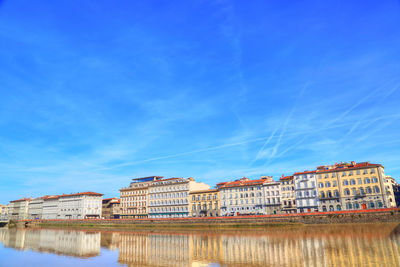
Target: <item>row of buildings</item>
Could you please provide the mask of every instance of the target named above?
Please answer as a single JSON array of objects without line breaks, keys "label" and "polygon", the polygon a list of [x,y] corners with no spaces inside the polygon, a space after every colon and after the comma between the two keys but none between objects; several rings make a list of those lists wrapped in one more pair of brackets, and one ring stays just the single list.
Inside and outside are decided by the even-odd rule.
[{"label": "row of buildings", "polygon": [[295,213],[390,208],[399,206],[399,186],[392,177],[385,175],[384,168],[381,164],[374,164],[367,162],[358,163],[354,162],[348,163],[342,163],[317,167],[316,170],[297,172],[289,176],[282,176],[277,182],[270,176],[262,176],[258,179],[252,180],[244,177],[238,180],[218,183],[215,189],[211,189],[208,185],[197,182],[192,178],[173,178],[165,179],[160,176],[154,176],[134,179],[128,187],[120,189],[120,218],[168,218],[214,216],[230,216],[243,215]]},{"label": "row of buildings", "polygon": [[14,220],[37,219],[77,219],[100,218],[102,214],[102,194],[91,192],[80,192],[82,193],[66,194],[40,197],[36,198],[23,198],[11,201],[9,205],[1,207],[1,212],[0,217],[3,221],[9,219]]},{"label": "row of buildings", "polygon": [[280,177],[279,181],[274,181],[272,176],[262,176],[258,179],[241,178],[237,180],[218,183],[214,189],[207,184],[198,182],[193,178],[165,178],[161,176],[152,176],[133,179],[129,186],[120,189],[120,199],[116,198],[102,199],[102,194],[91,192],[52,196],[46,196],[34,199],[27,198],[11,201],[8,206],[0,207],[0,221],[2,216],[11,219],[75,219],[98,218],[172,218],[278,214],[388,208],[400,206],[400,187],[392,177],[385,175],[383,165],[366,162],[359,163],[351,162],[320,166],[310,171],[296,172],[292,175]]}]

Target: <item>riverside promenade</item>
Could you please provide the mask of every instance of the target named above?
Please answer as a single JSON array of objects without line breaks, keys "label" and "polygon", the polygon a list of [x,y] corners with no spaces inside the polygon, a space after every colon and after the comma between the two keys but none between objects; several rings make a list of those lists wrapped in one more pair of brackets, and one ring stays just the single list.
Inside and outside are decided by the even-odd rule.
[{"label": "riverside promenade", "polygon": [[20,227],[34,227],[49,226],[72,227],[77,226],[120,227],[126,227],[167,226],[172,227],[199,226],[214,227],[223,226],[250,226],[265,225],[308,224],[363,223],[396,222],[400,222],[400,208],[390,208],[386,209],[356,210],[348,211],[320,212],[293,214],[259,215],[234,216],[224,217],[195,217],[183,218],[131,219],[88,219],[48,220],[21,220],[16,223]]}]

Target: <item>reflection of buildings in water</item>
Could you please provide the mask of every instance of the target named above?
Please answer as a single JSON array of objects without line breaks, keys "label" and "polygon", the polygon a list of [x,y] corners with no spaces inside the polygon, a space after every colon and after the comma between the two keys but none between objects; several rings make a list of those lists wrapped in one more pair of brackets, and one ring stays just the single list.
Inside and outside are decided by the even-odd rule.
[{"label": "reflection of buildings in water", "polygon": [[124,233],[120,235],[119,262],[123,264],[132,264],[128,266],[186,266],[190,265],[189,235],[154,234],[146,233]]},{"label": "reflection of buildings in water", "polygon": [[116,232],[102,232],[101,235],[101,247],[104,247],[110,250],[115,250],[119,247],[120,239],[120,234]]},{"label": "reflection of buildings in water", "polygon": [[38,229],[32,230],[18,229],[10,229],[5,231],[4,236],[2,241],[4,246],[19,249],[29,249],[36,251],[46,252],[79,257],[92,257],[98,255],[100,252],[100,233],[78,231]]},{"label": "reflection of buildings in water", "polygon": [[304,229],[291,230],[261,231],[257,233],[240,232],[226,233],[181,233],[177,234],[169,233],[121,233],[119,256],[119,262],[131,266],[192,266],[204,264],[217,263],[223,266],[300,266],[304,267],[331,266],[370,266],[379,264],[381,266],[400,266],[400,245],[393,241],[400,240],[399,234],[389,237],[390,231],[370,229],[366,226],[355,232],[353,228],[339,231],[320,230],[315,232]]}]

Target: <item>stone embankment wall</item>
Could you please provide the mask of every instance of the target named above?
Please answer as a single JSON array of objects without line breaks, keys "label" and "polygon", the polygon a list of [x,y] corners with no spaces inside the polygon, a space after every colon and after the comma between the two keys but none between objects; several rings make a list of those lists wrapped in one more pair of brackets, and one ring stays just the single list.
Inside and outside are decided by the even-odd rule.
[{"label": "stone embankment wall", "polygon": [[47,224],[52,225],[86,225],[97,226],[106,225],[169,225],[173,226],[186,225],[227,225],[232,224],[237,225],[244,224],[289,224],[293,223],[302,224],[321,224],[344,223],[367,223],[390,222],[400,222],[400,207],[393,209],[368,210],[358,211],[347,211],[333,212],[313,213],[293,214],[271,215],[240,216],[228,217],[214,217],[192,218],[151,219],[96,219],[74,220],[29,220],[19,221],[18,225],[22,227],[27,226],[33,227]]}]

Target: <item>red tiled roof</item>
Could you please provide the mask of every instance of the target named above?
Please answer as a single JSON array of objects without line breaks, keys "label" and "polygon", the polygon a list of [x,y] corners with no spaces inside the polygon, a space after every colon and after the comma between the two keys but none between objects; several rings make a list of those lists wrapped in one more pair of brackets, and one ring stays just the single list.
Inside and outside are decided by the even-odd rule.
[{"label": "red tiled roof", "polygon": [[9,201],[13,203],[14,202],[20,202],[30,200],[32,200],[32,198],[22,198],[20,199],[11,201]]},{"label": "red tiled roof", "polygon": [[119,199],[115,197],[113,198],[109,198],[103,199],[103,201],[114,200],[119,200]]},{"label": "red tiled roof", "polygon": [[86,195],[92,195],[99,196],[103,196],[103,194],[92,192],[80,192],[82,193],[66,194],[60,195],[59,197],[73,196]]},{"label": "red tiled roof", "polygon": [[285,177],[281,177],[280,180],[289,180],[294,178],[294,176],[283,176]]},{"label": "red tiled roof", "polygon": [[231,182],[227,182],[223,185],[218,188],[220,188],[240,187],[243,186],[260,185],[264,184],[266,181],[266,179],[251,180],[247,178],[243,177],[242,179]]},{"label": "red tiled roof", "polygon": [[[367,162],[363,162],[359,163],[335,163],[334,165],[330,166],[321,166],[317,168],[322,168],[326,167],[328,169],[318,169],[317,172],[320,173],[336,171],[349,170],[360,169],[365,168],[380,167],[384,167],[380,164],[374,164]],[[333,167],[329,169],[328,168],[328,167]]]},{"label": "red tiled roof", "polygon": [[60,196],[59,195],[49,196],[46,195],[46,196],[41,197],[41,199],[58,199]]}]

